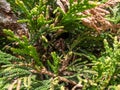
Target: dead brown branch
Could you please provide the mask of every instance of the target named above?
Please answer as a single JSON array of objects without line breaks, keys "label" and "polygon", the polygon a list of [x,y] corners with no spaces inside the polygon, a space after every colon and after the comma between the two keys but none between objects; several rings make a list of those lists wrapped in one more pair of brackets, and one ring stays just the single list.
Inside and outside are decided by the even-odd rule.
[{"label": "dead brown branch", "polygon": [[47,75],[53,77],[53,78],[58,77],[59,82],[62,82],[60,81],[71,84],[72,85],[76,85],[77,83],[75,81],[69,80],[68,79],[61,76],[56,75],[53,73],[49,71],[45,68],[44,68],[39,71],[35,70],[31,70],[31,72],[40,74],[41,75],[42,74]]},{"label": "dead brown branch", "polygon": [[111,13],[108,11],[107,10],[108,7],[114,7],[119,1],[120,3],[120,0],[108,0],[106,3],[98,5],[97,7],[87,10],[86,10],[82,13],[85,15],[91,15],[86,18],[83,18],[82,21],[82,23],[86,26],[90,28],[92,28],[98,31],[99,32],[102,30],[106,30],[110,29],[114,31],[116,29],[115,25],[106,19],[105,20],[105,15],[107,15]]},{"label": "dead brown branch", "polygon": [[76,85],[76,82],[69,80],[61,76],[57,76],[49,71],[45,68],[43,68],[40,73],[43,74],[48,75],[54,78],[54,77],[58,77],[59,81],[61,81],[74,85]]}]

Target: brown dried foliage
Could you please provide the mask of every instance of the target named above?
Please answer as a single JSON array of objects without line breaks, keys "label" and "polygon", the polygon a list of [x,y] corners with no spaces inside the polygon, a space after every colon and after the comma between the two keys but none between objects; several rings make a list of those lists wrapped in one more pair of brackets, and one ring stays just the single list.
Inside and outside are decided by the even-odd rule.
[{"label": "brown dried foliage", "polygon": [[106,3],[98,5],[97,7],[87,10],[82,13],[85,15],[91,15],[89,17],[85,18],[82,19],[82,23],[86,26],[87,26],[96,30],[99,32],[102,30],[106,30],[111,29],[113,31],[117,30],[115,29],[119,27],[119,25],[116,25],[112,23],[105,18],[105,15],[107,15],[111,13],[106,9],[109,7],[114,7],[119,1],[120,3],[120,0],[108,0]]},{"label": "brown dried foliage", "polygon": [[[78,15],[82,15],[81,14],[89,17],[83,18],[82,19],[82,23],[86,26],[90,28],[92,28],[98,31],[99,32],[103,30],[103,31],[106,30],[110,29],[110,30],[114,31],[118,28],[120,28],[120,25],[119,24],[117,25],[114,24],[109,21],[105,18],[105,15],[111,14],[109,13],[111,12],[106,9],[109,7],[114,7],[118,2],[119,4],[120,0],[108,0],[106,3],[102,4],[99,5],[94,8],[86,10],[85,11],[81,13],[82,12],[76,14]],[[66,12],[67,8],[68,10],[69,5],[69,1],[67,0],[57,0],[58,7],[59,5],[60,7],[63,11],[64,12]],[[77,0],[73,0],[75,1],[76,4],[77,2]]]}]

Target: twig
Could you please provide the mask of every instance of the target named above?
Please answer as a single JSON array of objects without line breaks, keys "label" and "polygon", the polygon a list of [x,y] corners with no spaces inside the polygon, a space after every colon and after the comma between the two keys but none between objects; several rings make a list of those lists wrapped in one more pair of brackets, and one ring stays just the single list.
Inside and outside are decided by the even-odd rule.
[{"label": "twig", "polygon": [[21,80],[22,79],[18,79],[17,86],[16,90],[20,90]]},{"label": "twig", "polygon": [[13,90],[14,85],[17,83],[17,80],[13,80],[15,81],[8,87],[8,90]]},{"label": "twig", "polygon": [[72,56],[70,51],[64,58],[66,58],[62,61],[62,65],[60,69],[59,68],[59,72],[65,71],[66,70],[68,65],[70,61]]},{"label": "twig", "polygon": [[62,81],[68,83],[72,85],[76,85],[77,83],[73,81],[69,80],[68,79],[61,76],[58,76],[53,73],[49,71],[45,68],[44,68],[39,71],[33,70],[30,72],[41,74],[47,75],[53,77],[53,78],[58,77],[59,81]]}]

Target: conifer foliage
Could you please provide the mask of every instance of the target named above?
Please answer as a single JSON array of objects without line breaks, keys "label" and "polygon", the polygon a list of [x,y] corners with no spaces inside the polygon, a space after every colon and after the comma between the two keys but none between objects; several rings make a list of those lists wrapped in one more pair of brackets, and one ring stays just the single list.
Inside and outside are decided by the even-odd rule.
[{"label": "conifer foliage", "polygon": [[120,90],[120,82],[119,78],[120,74],[120,44],[119,40],[120,24],[120,7],[119,0],[100,0],[102,1],[94,0],[1,0],[0,3],[0,41],[0,88],[2,90]]}]

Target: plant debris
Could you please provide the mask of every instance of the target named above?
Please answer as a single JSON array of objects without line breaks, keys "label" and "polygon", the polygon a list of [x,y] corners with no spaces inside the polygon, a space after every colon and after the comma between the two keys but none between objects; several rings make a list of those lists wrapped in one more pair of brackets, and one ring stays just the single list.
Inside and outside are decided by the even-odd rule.
[{"label": "plant debris", "polygon": [[115,25],[109,21],[104,17],[109,14],[110,14],[110,11],[106,10],[108,9],[106,8],[113,7],[118,3],[120,2],[120,0],[108,0],[106,3],[102,4],[99,5],[94,8],[87,10],[86,10],[82,13],[85,15],[91,15],[86,18],[84,18],[83,17],[82,22],[84,25],[90,27],[88,28],[93,28],[99,32],[102,30],[109,30],[109,29],[113,31],[115,31],[115,29],[119,27],[120,29],[120,26],[119,25]]},{"label": "plant debris", "polygon": [[[3,31],[1,30],[8,28],[6,29],[11,29],[13,31],[18,35],[20,36],[24,35],[28,36],[27,29],[25,24],[21,24],[17,22],[17,18],[18,19],[16,15],[12,12],[10,5],[6,0],[0,0],[0,31]],[[2,32],[0,32],[0,35],[2,35]]]}]

